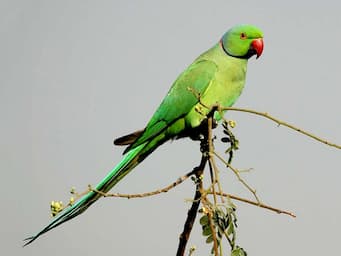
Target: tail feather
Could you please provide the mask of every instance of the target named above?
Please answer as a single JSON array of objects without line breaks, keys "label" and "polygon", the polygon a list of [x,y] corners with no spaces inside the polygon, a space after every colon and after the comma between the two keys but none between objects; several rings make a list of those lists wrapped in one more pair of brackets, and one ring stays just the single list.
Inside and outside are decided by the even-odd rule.
[{"label": "tail feather", "polygon": [[[145,148],[149,148],[148,153],[156,148],[152,149],[148,147],[148,143],[146,142],[131,150],[126,154],[119,164],[116,165],[107,175],[95,188],[95,189],[106,193],[126,175],[148,155]],[[25,241],[27,241],[23,246],[27,246],[39,237],[50,230],[75,217],[82,213],[92,204],[102,196],[100,194],[92,191],[90,191],[76,202],[76,203],[66,208],[61,212],[43,229],[39,232],[33,236],[26,238]]]},{"label": "tail feather", "polygon": [[142,135],[145,130],[143,129],[144,130],[139,130],[129,134],[115,139],[113,143],[116,145],[122,146],[129,145],[133,143]]}]

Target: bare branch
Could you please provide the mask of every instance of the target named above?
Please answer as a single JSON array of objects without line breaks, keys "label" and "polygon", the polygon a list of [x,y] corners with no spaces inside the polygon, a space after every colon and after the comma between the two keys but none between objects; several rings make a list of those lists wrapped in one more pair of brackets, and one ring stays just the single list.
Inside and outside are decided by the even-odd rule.
[{"label": "bare branch", "polygon": [[[275,208],[271,206],[261,203],[253,201],[243,198],[230,194],[225,193],[221,193],[221,194],[218,192],[216,193],[222,196],[246,203],[253,205],[270,210],[275,212],[279,214],[285,214],[290,216],[296,218],[296,216],[294,213],[284,210],[278,209],[280,208]],[[207,193],[211,194],[211,192],[209,192]]]},{"label": "bare branch", "polygon": [[222,108],[222,110],[225,110],[243,112],[250,113],[256,115],[261,116],[268,119],[273,121],[279,125],[281,125],[287,127],[300,133],[313,139],[329,146],[334,147],[338,149],[341,149],[341,145],[336,144],[330,142],[302,129],[295,126],[287,123],[277,118],[276,118],[265,112],[261,112],[250,109],[239,108],[231,107],[224,107],[226,108]]},{"label": "bare branch", "polygon": [[191,176],[195,174],[197,171],[195,167],[191,172],[189,172],[183,176],[179,177],[176,181],[165,187],[164,188],[149,192],[137,194],[131,194],[111,193],[105,193],[101,191],[97,190],[93,188],[89,185],[89,191],[92,191],[97,193],[103,196],[104,197],[120,197],[129,199],[134,198],[140,198],[152,196],[162,193],[166,193],[167,192],[175,187],[180,184]]},{"label": "bare branch", "polygon": [[214,152],[214,155],[221,161],[225,164],[225,166],[231,169],[237,177],[240,182],[251,192],[259,204],[260,204],[260,200],[256,193],[256,190],[251,187],[240,175],[238,170],[231,166],[231,164],[230,164],[219,155],[218,153]]},{"label": "bare branch", "polygon": [[[213,173],[212,182],[212,188],[214,192],[213,196],[214,198],[214,203],[217,204],[217,200],[216,196],[215,185],[218,178],[218,171],[213,157],[212,154],[214,151],[214,149],[212,137],[212,125],[213,121],[214,109],[208,119],[207,132],[207,136],[209,161],[209,165],[211,173],[211,177]],[[218,242],[216,237],[215,230],[212,218],[212,212],[208,211],[207,215],[208,217],[209,223],[213,238],[213,245],[215,256],[219,256],[218,249]],[[205,203],[207,203],[207,199],[205,194],[202,199]],[[223,191],[218,191],[221,192]]]},{"label": "bare branch", "polygon": [[207,160],[207,157],[204,153],[202,156],[200,165],[194,169],[196,177],[196,191],[193,200],[191,208],[189,209],[187,214],[187,218],[184,225],[184,229],[179,238],[179,243],[176,255],[179,256],[183,256],[185,252],[186,246],[195,220],[198,212],[199,206],[201,202],[203,186],[202,178],[201,177],[204,171]]}]

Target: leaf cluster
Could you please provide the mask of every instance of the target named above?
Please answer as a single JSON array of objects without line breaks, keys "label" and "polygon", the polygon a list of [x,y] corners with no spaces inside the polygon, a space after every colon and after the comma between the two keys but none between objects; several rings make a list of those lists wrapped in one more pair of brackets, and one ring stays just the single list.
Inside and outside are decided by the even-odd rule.
[{"label": "leaf cluster", "polygon": [[[236,209],[234,206],[228,203],[224,205],[213,205],[209,208],[204,208],[199,211],[203,214],[199,221],[202,228],[202,235],[206,237],[206,243],[213,243],[216,238],[217,244],[221,249],[223,237],[227,240],[231,248],[231,256],[246,256],[247,254],[242,248],[236,245],[236,238],[237,218],[235,213]],[[212,247],[211,253],[214,254],[214,248]]]},{"label": "leaf cluster", "polygon": [[234,152],[235,151],[239,149],[239,141],[232,132],[230,128],[234,128],[236,124],[234,121],[230,120],[229,121],[225,120],[222,123],[223,129],[223,133],[227,136],[225,136],[221,138],[221,142],[230,144],[229,145],[229,147],[225,150],[225,154],[228,154],[229,156],[228,160],[228,164],[231,164]]}]

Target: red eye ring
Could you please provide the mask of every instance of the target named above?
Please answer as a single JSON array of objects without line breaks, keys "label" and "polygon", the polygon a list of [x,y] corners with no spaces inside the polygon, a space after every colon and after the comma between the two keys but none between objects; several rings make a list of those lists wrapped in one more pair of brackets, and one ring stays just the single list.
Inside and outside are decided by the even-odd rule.
[{"label": "red eye ring", "polygon": [[242,32],[240,35],[240,39],[244,40],[248,38],[247,37],[246,33]]}]

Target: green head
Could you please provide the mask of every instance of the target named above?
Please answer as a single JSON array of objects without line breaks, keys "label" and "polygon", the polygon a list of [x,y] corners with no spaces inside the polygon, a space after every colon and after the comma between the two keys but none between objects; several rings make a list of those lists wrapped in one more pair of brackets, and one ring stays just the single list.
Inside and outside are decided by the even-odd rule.
[{"label": "green head", "polygon": [[258,57],[261,56],[263,49],[263,34],[261,30],[253,25],[248,25],[244,24],[235,26],[225,33],[220,42],[221,46],[228,55],[239,58],[248,59],[254,55]]}]

